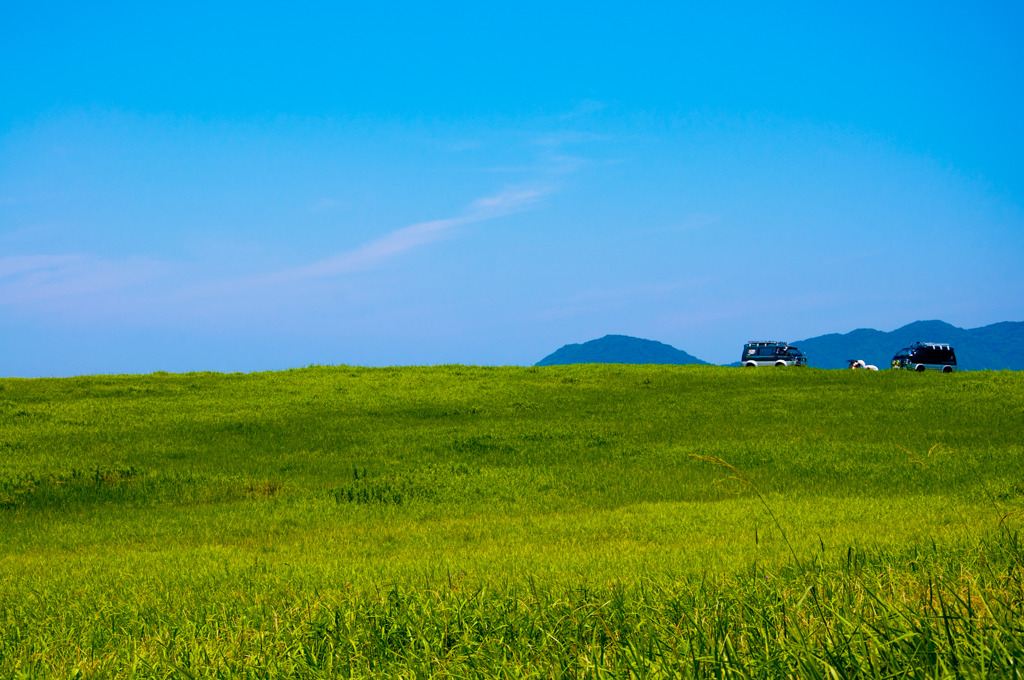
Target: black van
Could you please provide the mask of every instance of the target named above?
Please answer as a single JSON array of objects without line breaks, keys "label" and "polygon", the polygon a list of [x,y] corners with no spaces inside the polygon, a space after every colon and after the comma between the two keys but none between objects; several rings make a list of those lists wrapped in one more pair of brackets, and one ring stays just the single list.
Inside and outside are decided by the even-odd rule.
[{"label": "black van", "polygon": [[949,373],[957,371],[957,363],[954,348],[948,344],[915,342],[907,348],[903,348],[893,357],[891,365],[893,369],[899,369],[919,371],[934,370]]},{"label": "black van", "polygon": [[807,366],[807,358],[799,349],[785,342],[777,341],[752,341],[745,344],[741,358],[741,365],[745,367],[770,366],[782,367],[787,366]]}]

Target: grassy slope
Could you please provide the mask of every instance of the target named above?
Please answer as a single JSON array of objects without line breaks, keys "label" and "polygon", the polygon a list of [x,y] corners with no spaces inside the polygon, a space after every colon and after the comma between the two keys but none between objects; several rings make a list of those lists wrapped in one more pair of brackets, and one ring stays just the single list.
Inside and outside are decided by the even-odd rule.
[{"label": "grassy slope", "polygon": [[[643,622],[664,633],[639,635],[639,643],[669,639],[681,620],[670,603],[688,599],[691,614],[722,601],[722,583],[749,578],[757,562],[775,588],[755,580],[738,590],[759,608],[792,595],[795,605],[811,566],[848,585],[850,565],[867,564],[873,577],[896,570],[892,596],[918,582],[917,569],[926,564],[929,578],[978,572],[983,561],[1014,569],[1015,551],[999,520],[1024,506],[1024,378],[1014,373],[928,374],[591,365],[542,368],[319,368],[251,375],[192,374],[0,381],[0,504],[5,530],[0,538],[0,600],[7,617],[0,634],[0,671],[125,673],[133,662],[154,675],[184,664],[254,673],[269,669],[313,676],[344,655],[308,656],[315,621],[333,611],[335,639],[370,640],[346,657],[349,669],[414,668],[453,672],[430,637],[419,659],[407,638],[372,637],[372,621],[426,611],[415,627],[429,631],[465,593],[483,592],[472,610],[489,621],[532,621],[540,638],[549,641],[566,619],[554,612],[599,612],[617,597],[624,598],[619,614],[635,634]],[[531,657],[506,648],[516,668],[621,669],[629,659],[621,637],[587,649],[607,649],[610,661],[584,663],[571,654]],[[729,479],[730,471],[692,456],[718,457],[736,466],[763,494],[795,549],[796,559],[751,487]],[[289,647],[268,655],[261,634]],[[607,629],[607,618],[573,630]],[[221,656],[207,664],[192,658],[201,652]],[[342,636],[338,617],[355,617]],[[376,596],[390,587],[400,601]],[[294,657],[298,666],[273,666]]]}]

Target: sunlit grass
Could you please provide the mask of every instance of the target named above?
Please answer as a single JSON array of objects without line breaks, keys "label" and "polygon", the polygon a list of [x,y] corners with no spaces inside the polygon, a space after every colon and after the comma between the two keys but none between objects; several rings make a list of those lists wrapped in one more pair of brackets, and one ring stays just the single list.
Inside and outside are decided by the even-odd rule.
[{"label": "sunlit grass", "polygon": [[861,675],[927,677],[1013,676],[1024,649],[1021,610],[1022,551],[1017,532],[1024,521],[1024,380],[1010,372],[944,375],[637,366],[485,368],[453,367],[391,369],[327,367],[267,374],[112,376],[51,380],[0,380],[0,675],[112,677],[587,676],[794,676]]}]

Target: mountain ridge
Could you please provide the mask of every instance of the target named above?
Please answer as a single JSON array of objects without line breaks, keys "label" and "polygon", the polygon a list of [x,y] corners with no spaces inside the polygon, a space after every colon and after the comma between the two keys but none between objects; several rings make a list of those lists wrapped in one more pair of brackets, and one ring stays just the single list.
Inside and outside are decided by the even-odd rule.
[{"label": "mountain ridge", "polygon": [[700,364],[704,365],[708,363],[670,345],[656,341],[622,335],[609,334],[597,339],[582,343],[565,345],[535,364],[537,366],[560,365],[587,363],[663,364],[683,365],[688,364]]},{"label": "mountain ridge", "polygon": [[[891,331],[882,331],[870,328],[860,328],[844,333],[831,333],[791,342],[808,356],[810,366],[821,368],[846,368],[848,359],[860,359],[883,368],[888,368],[893,354],[916,341],[949,343],[956,349],[959,369],[964,370],[1024,370],[1024,322],[1004,321],[970,329],[961,328],[940,320],[917,320]],[[601,338],[582,343],[565,345],[538,362],[537,366],[592,363],[710,364],[692,355],[665,343],[622,335],[607,335]],[[738,343],[736,349],[738,355],[743,344]],[[735,361],[728,366],[740,366]]]},{"label": "mountain ridge", "polygon": [[919,320],[888,332],[865,328],[859,328],[844,334],[834,333],[814,337],[792,343],[808,355],[810,365],[821,368],[846,368],[848,359],[862,359],[881,368],[888,367],[893,355],[900,349],[918,341],[948,343],[956,349],[959,369],[964,370],[1024,370],[1024,322],[1005,321],[971,329],[961,328],[940,320]]}]

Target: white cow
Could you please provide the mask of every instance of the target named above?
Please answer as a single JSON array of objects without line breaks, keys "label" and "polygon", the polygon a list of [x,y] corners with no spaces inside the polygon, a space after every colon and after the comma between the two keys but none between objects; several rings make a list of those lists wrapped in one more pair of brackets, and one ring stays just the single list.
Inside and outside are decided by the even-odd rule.
[{"label": "white cow", "polygon": [[862,360],[848,360],[850,369],[861,369],[868,370],[876,371],[880,370],[875,365],[867,364]]}]

